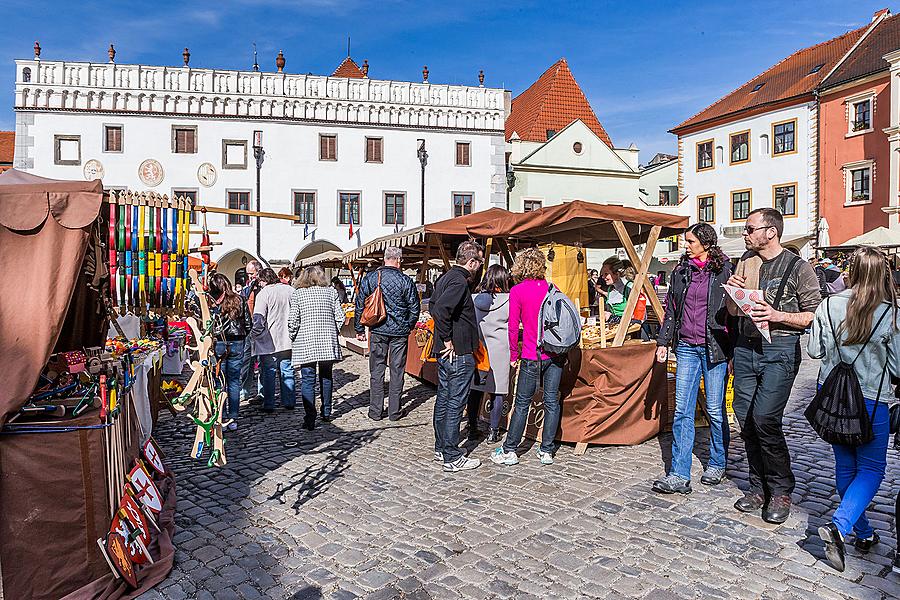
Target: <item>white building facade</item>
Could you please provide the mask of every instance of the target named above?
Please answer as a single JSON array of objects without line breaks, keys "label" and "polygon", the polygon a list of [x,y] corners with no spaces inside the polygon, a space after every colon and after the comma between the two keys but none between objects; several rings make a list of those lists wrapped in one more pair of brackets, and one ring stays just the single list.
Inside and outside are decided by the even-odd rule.
[{"label": "white building facade", "polygon": [[688,214],[691,222],[705,221],[714,226],[719,234],[720,243],[729,255],[739,255],[743,250],[742,232],[747,215],[751,211],[763,207],[776,208],[784,215],[785,228],[782,239],[785,244],[796,248],[806,257],[808,250],[808,241],[815,237],[816,210],[817,136],[817,108],[814,101],[751,116],[680,136],[678,140],[680,204],[678,214]]},{"label": "white building facade", "polygon": [[[250,71],[223,71],[183,67],[57,62],[36,59],[16,61],[16,169],[56,179],[102,178],[105,187],[190,195],[203,205],[299,215],[299,221],[260,219],[260,246],[257,250],[256,217],[208,213],[208,225],[221,243],[212,254],[228,275],[253,256],[277,264],[326,249],[349,250],[372,239],[422,224],[420,145],[426,149],[424,220],[433,222],[506,204],[504,123],[511,99],[503,89],[423,83]],[[264,157],[260,171],[260,194],[257,200],[257,171],[254,156],[254,132],[261,132]]]}]

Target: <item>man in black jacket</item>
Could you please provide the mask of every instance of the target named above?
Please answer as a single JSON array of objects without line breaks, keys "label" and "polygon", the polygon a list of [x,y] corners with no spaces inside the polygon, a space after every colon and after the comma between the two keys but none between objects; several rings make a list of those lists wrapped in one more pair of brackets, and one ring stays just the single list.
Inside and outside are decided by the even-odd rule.
[{"label": "man in black jacket", "polygon": [[484,262],[483,251],[480,245],[473,241],[465,241],[457,248],[456,264],[436,282],[430,304],[430,309],[434,322],[434,355],[438,361],[438,388],[434,411],[435,448],[434,461],[443,462],[443,471],[450,472],[474,469],[480,466],[480,459],[466,457],[459,448],[459,425],[468,396],[474,373],[475,363],[473,355],[479,344],[476,316],[469,283],[472,276],[479,272]]},{"label": "man in black jacket", "polygon": [[388,419],[395,421],[401,419],[401,406],[400,399],[403,387],[409,335],[418,320],[420,309],[420,303],[414,282],[400,270],[402,251],[400,247],[388,247],[384,253],[384,267],[369,273],[362,279],[355,301],[354,327],[359,341],[366,341],[365,329],[360,322],[366,298],[380,285],[387,316],[384,322],[371,329],[371,339],[369,344],[370,398],[369,417],[375,421],[383,419],[384,403],[384,381],[386,366],[390,363],[389,404]]}]

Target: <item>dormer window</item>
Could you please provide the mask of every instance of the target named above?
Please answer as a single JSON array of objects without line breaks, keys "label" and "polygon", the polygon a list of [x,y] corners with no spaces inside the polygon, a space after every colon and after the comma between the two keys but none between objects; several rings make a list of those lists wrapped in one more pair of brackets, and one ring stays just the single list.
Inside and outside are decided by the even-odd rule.
[{"label": "dormer window", "polygon": [[812,68],[809,72],[809,74],[813,74],[818,73],[824,66],[824,62],[813,67]]},{"label": "dormer window", "polygon": [[546,132],[546,139],[549,140],[557,133],[557,131],[552,129],[547,129]]},{"label": "dormer window", "polygon": [[751,91],[751,93],[754,93],[759,91],[765,84],[765,82],[759,82],[761,83],[757,83]]}]

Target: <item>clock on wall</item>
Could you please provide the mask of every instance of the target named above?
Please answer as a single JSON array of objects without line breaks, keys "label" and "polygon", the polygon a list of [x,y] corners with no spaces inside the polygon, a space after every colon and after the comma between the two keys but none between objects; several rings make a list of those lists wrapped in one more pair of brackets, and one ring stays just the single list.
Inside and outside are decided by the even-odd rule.
[{"label": "clock on wall", "polygon": [[215,168],[210,162],[201,163],[197,174],[199,182],[206,187],[210,187],[215,184],[217,177],[217,173]]}]

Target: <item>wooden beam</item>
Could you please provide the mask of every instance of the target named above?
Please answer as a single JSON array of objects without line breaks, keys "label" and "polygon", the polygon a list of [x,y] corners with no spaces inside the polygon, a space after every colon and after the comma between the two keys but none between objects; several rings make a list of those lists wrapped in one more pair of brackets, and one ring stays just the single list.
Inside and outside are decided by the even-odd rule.
[{"label": "wooden beam", "polygon": [[489,236],[486,241],[484,253],[484,261],[481,266],[480,275],[478,280],[479,284],[483,279],[487,269],[492,251],[493,244],[494,238]]},{"label": "wooden beam", "polygon": [[[624,313],[618,326],[612,346],[617,347],[622,345],[640,295],[645,283],[649,283],[647,276],[647,271],[662,227],[657,225],[652,227],[645,247],[644,254],[637,272],[631,294],[629,296]],[[619,240],[624,244],[631,243],[630,238],[626,235],[624,239]],[[620,225],[624,228],[621,221],[613,221]],[[621,231],[616,227],[617,232],[621,235]]]},{"label": "wooden beam", "polygon": [[507,262],[507,267],[511,269],[513,262],[513,257],[508,245],[507,241],[503,238],[498,238],[497,241],[499,250],[501,254]]},{"label": "wooden beam", "polygon": [[446,249],[443,242],[443,239],[440,235],[438,238],[438,246],[442,260],[444,265],[445,271],[449,271],[451,269],[451,265],[449,257]]},{"label": "wooden beam", "polygon": [[[613,221],[614,227],[630,261],[636,266],[641,262],[637,254],[636,250],[624,225],[621,221]],[[656,292],[648,277],[644,283],[644,290],[657,317],[661,325],[664,319],[664,312],[660,301]],[[657,232],[657,240],[659,234]]]},{"label": "wooden beam", "polygon": [[209,206],[198,206],[193,207],[195,211],[205,208],[207,212],[213,213],[233,215],[241,215],[245,216],[267,218],[287,220],[295,222],[299,222],[299,216],[280,213],[263,212],[237,209],[233,209]]}]

